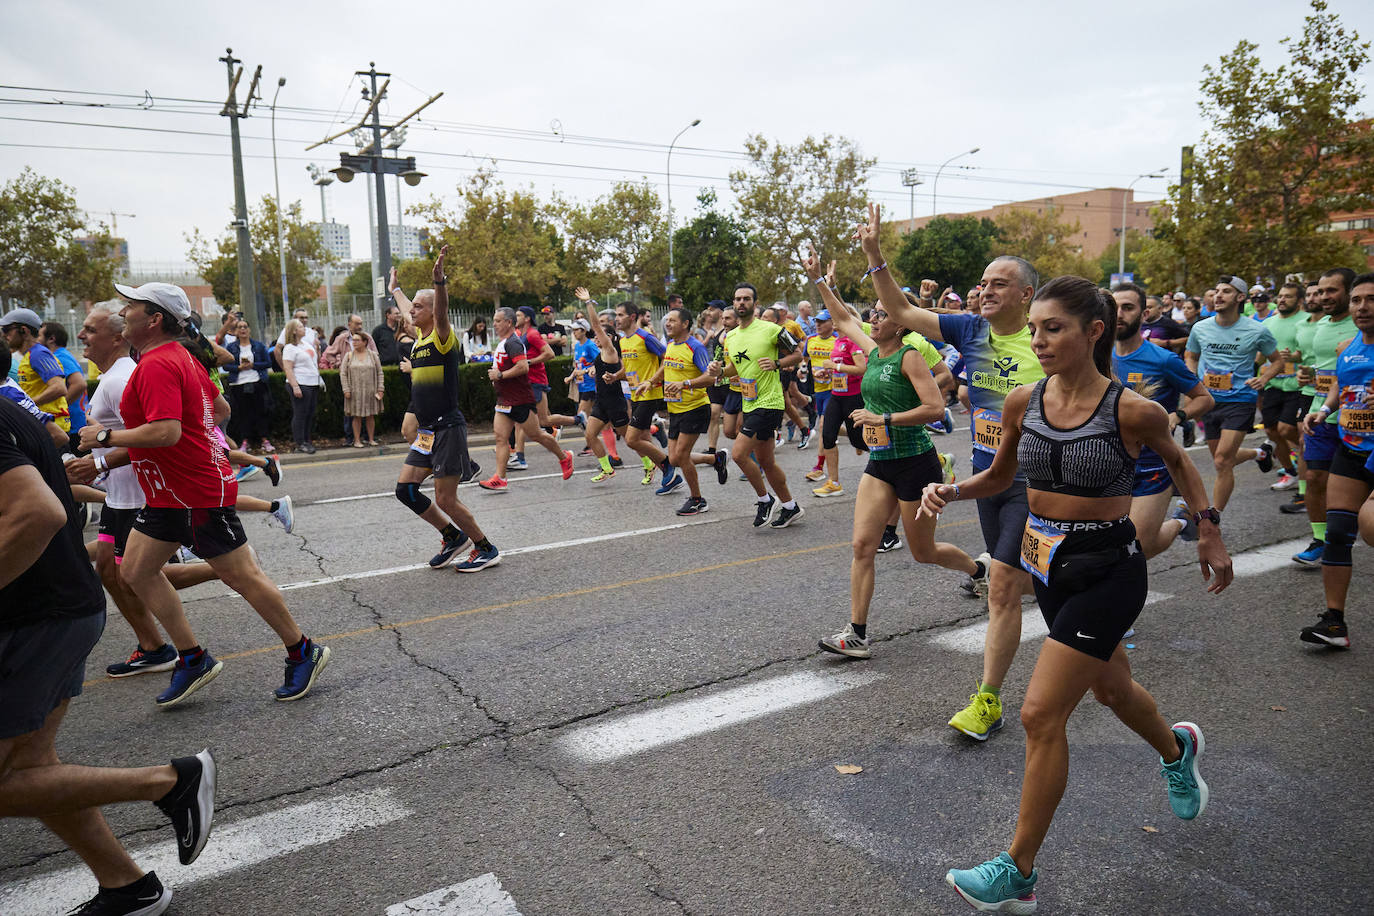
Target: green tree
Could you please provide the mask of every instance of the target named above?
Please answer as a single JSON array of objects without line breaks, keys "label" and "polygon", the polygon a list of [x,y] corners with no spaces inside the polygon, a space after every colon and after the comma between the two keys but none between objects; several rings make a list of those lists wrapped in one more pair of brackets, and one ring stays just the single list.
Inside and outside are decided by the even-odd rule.
[{"label": "green tree", "polygon": [[561,203],[560,209],[565,241],[565,269],[571,285],[584,285],[593,290],[612,285],[624,285],[634,293],[645,293],[658,303],[666,301],[664,282],[667,275],[667,252],[666,219],[660,197],[646,180],[641,182],[622,181],[615,184],[610,192],[587,205]]},{"label": "green tree", "polygon": [[869,174],[876,160],[862,155],[857,145],[848,139],[827,134],[819,138],[809,136],[794,147],[753,135],[745,143],[748,167],[730,172],[730,185],[737,198],[740,221],[746,226],[751,243],[750,280],[758,289],[762,300],[774,299],[802,288],[800,250],[803,242],[813,242],[823,258],[838,260],[837,277],[843,285],[848,277],[862,275],[867,262],[851,238],[856,224],[867,216],[864,212]]},{"label": "green tree", "polygon": [[717,210],[717,196],[711,189],[703,189],[698,196],[698,212],[694,219],[674,232],[674,249],[675,269],[679,279],[676,290],[694,310],[700,309],[706,302],[715,299],[730,300],[734,284],[744,279],[748,249],[744,226],[729,214]]},{"label": "green tree", "polygon": [[83,212],[77,206],[74,189],[55,179],[45,178],[27,167],[0,190],[0,302],[6,310],[20,303],[40,309],[50,296],[65,295],[84,300],[100,300],[111,295],[114,272],[119,263],[114,240],[102,224],[96,232],[89,232]]},{"label": "green tree", "polygon": [[951,286],[962,295],[980,281],[997,237],[997,226],[988,218],[937,216],[926,225],[903,236],[900,249],[894,259],[900,271],[913,284],[923,278],[935,279],[942,287]]},{"label": "green tree", "polygon": [[344,293],[356,296],[372,296],[372,266],[370,261],[358,264],[346,277],[341,287]]},{"label": "green tree", "polygon": [[[286,285],[292,308],[316,300],[320,281],[315,265],[333,261],[316,227],[304,220],[301,203],[297,200],[287,205],[282,214],[282,229],[286,253]],[[258,292],[265,302],[268,316],[283,314],[281,261],[277,235],[277,210],[275,197],[265,195],[249,212],[249,230],[255,263]],[[226,227],[225,233],[214,244],[197,229],[187,236],[189,246],[188,259],[211,285],[216,300],[223,304],[236,304],[239,293],[237,243],[233,227]]]},{"label": "green tree", "polygon": [[432,250],[448,244],[450,250],[445,262],[451,293],[458,298],[501,306],[503,297],[512,294],[543,294],[557,277],[556,251],[549,233],[550,212],[531,192],[507,189],[484,168],[458,187],[462,195],[461,212],[453,213],[435,199],[410,211],[428,220]]},{"label": "green tree", "polygon": [[1287,272],[1317,272],[1338,265],[1363,264],[1363,254],[1339,237],[1322,231],[1333,213],[1368,208],[1374,199],[1374,134],[1368,121],[1357,122],[1356,108],[1364,97],[1361,76],[1369,61],[1369,45],[1328,10],[1326,0],[1313,0],[1300,37],[1282,39],[1283,63],[1272,69],[1262,67],[1256,44],[1244,39],[1215,66],[1204,67],[1199,106],[1208,125],[1197,152],[1191,183],[1170,187],[1171,226],[1146,245],[1141,260],[1150,281],[1167,284],[1200,277],[1209,281],[1220,273],[1280,279]]},{"label": "green tree", "polygon": [[1022,208],[1006,211],[996,219],[999,243],[993,255],[1005,253],[1024,258],[1035,267],[1042,281],[1058,276],[1073,275],[1096,280],[1099,270],[1096,259],[1085,256],[1071,241],[1082,234],[1080,222],[1062,223],[1052,207],[1042,213]]},{"label": "green tree", "polygon": [[[1128,229],[1126,237],[1124,271],[1136,275],[1136,282],[1141,282],[1142,275],[1139,260],[1140,254],[1148,240],[1148,235],[1135,229]],[[1108,284],[1112,275],[1118,272],[1120,250],[1118,243],[1111,243],[1098,258],[1098,277],[1089,277],[1104,285]]]}]

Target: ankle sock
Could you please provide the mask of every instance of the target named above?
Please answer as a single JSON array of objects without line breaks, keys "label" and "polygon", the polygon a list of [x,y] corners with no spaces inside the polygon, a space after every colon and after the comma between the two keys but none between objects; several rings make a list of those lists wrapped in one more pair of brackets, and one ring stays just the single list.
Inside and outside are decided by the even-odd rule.
[{"label": "ankle sock", "polygon": [[896,536],[896,525],[886,525],[884,531],[884,536],[887,538],[891,538]]},{"label": "ankle sock", "polygon": [[644,468],[647,472],[653,470],[655,466],[654,462],[648,456],[641,456],[641,460]]},{"label": "ankle sock", "polygon": [[986,577],[988,573],[988,569],[986,564],[978,560],[974,560],[976,571],[972,578],[981,579]]},{"label": "ankle sock", "polygon": [[790,500],[783,503],[782,505],[783,509],[792,510],[796,509],[797,505],[795,500]]},{"label": "ankle sock", "polygon": [[1300,478],[1299,480],[1297,489],[1300,496],[1305,496],[1307,489],[1307,483],[1305,479]]},{"label": "ankle sock", "polygon": [[183,652],[179,652],[179,659],[185,667],[194,667],[200,664],[204,655],[204,649],[198,645]]},{"label": "ankle sock", "polygon": [[277,512],[280,508],[280,500],[271,500],[269,507],[269,512]]},{"label": "ankle sock", "polygon": [[457,541],[462,539],[463,534],[459,528],[454,524],[450,522],[441,529],[441,535],[445,541]]},{"label": "ankle sock", "polygon": [[482,551],[486,551],[493,550],[494,548],[489,539],[484,537],[475,542],[475,546]]},{"label": "ankle sock", "polygon": [[979,692],[993,695],[1000,698],[1000,686],[994,686],[983,683],[980,683],[978,688]]},{"label": "ankle sock", "polygon": [[1311,528],[1314,539],[1324,542],[1326,541],[1327,522],[1311,522]]},{"label": "ankle sock", "polygon": [[866,639],[866,624],[857,624],[851,623],[851,627],[857,636],[862,639]]},{"label": "ankle sock", "polygon": [[765,494],[756,498],[756,503],[763,504],[768,502],[771,498],[769,494],[765,493]]},{"label": "ankle sock", "polygon": [[1328,608],[1328,613],[1338,622],[1344,622],[1344,610],[1333,608]]},{"label": "ankle sock", "polygon": [[288,659],[292,661],[302,661],[305,657],[305,652],[309,644],[308,638],[303,634],[301,640],[295,644],[286,647],[287,651]]},{"label": "ankle sock", "polygon": [[608,472],[612,470],[609,455],[604,455],[598,458],[598,462],[603,471]]}]

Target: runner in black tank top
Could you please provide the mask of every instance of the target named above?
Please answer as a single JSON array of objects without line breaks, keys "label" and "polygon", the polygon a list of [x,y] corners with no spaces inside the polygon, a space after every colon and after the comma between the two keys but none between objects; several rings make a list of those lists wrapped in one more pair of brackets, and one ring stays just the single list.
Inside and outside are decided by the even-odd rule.
[{"label": "runner in black tank top", "polygon": [[1010,850],[972,869],[949,871],[946,881],[971,904],[1027,913],[1034,911],[1035,859],[1065,787],[1068,770],[1067,720],[1088,690],[1159,753],[1172,809],[1183,819],[1195,818],[1207,805],[1207,788],[1197,771],[1196,759],[1205,747],[1200,729],[1190,721],[1167,726],[1150,694],[1132,678],[1129,661],[1118,641],[1143,606],[1146,593],[1145,563],[1128,516],[1134,460],[1143,445],[1161,455],[1200,526],[1198,553],[1209,592],[1222,591],[1232,580],[1231,563],[1220,537],[1218,512],[1206,507],[1206,493],[1196,468],[1170,436],[1165,410],[1112,380],[1110,362],[1116,315],[1115,299],[1085,279],[1063,276],[1044,285],[1035,296],[1029,315],[1033,349],[1048,377],[1045,382],[1013,391],[1006,400],[1002,443],[990,468],[957,485],[930,485],[924,494],[923,509],[938,514],[952,499],[974,499],[1007,487],[1020,459],[1027,473],[1030,515],[1022,541],[1022,565],[1031,575],[1050,633],[1041,650],[1021,711],[1027,745],[1021,808]]}]

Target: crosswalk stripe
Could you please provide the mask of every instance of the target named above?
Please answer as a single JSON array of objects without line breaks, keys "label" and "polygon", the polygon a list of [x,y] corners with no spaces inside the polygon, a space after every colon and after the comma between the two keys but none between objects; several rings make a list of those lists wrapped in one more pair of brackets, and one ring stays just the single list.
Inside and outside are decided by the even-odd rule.
[{"label": "crosswalk stripe", "polygon": [[[981,655],[984,651],[988,622],[984,620],[978,623],[941,633],[932,637],[931,641],[943,648],[967,654]],[[1048,630],[1038,606],[1033,606],[1023,612],[1020,642],[1024,643],[1048,635]],[[1145,603],[1147,605],[1166,600],[1172,596],[1156,592],[1147,592]]]},{"label": "crosswalk stripe", "polygon": [[521,916],[512,897],[505,891],[494,873],[487,873],[478,877],[437,890],[388,907],[384,916],[408,916],[413,913],[425,916]]}]

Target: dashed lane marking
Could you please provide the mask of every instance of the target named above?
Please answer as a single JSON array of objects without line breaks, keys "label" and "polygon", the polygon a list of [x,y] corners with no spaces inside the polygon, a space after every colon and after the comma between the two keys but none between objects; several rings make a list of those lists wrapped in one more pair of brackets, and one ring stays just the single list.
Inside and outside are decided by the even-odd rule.
[{"label": "dashed lane marking", "polygon": [[384,916],[407,916],[414,913],[423,916],[521,916],[513,898],[505,891],[494,873],[487,873],[478,877],[434,891],[388,907]]}]

